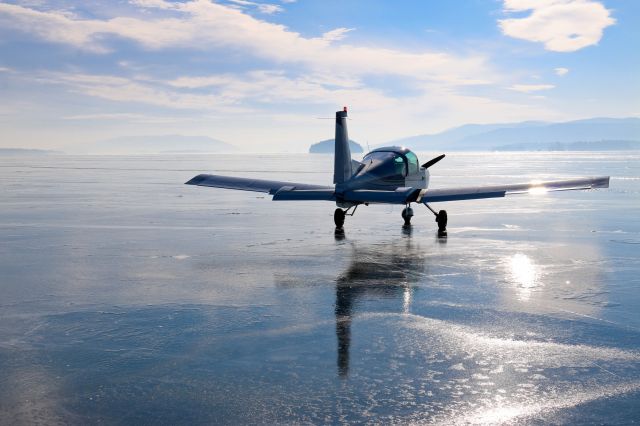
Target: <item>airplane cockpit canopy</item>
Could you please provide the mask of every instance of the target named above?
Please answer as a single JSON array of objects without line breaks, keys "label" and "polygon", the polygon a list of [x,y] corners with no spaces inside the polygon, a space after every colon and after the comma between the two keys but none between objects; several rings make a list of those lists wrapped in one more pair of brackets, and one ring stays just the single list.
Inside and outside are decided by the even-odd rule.
[{"label": "airplane cockpit canopy", "polygon": [[376,171],[388,179],[401,179],[405,177],[409,174],[417,173],[420,167],[417,156],[413,152],[406,148],[402,147],[383,147],[370,152],[363,158],[362,162],[366,164],[369,163],[377,163]]}]

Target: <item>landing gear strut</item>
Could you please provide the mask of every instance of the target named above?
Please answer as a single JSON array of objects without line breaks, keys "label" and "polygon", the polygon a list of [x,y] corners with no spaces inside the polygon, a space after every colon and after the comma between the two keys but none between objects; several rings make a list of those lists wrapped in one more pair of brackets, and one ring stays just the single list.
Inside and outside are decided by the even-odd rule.
[{"label": "landing gear strut", "polygon": [[410,226],[411,219],[414,215],[413,210],[410,206],[411,205],[407,205],[403,210],[401,215],[404,220],[404,226],[406,227]]},{"label": "landing gear strut", "polygon": [[438,225],[438,237],[442,237],[447,235],[447,231],[446,228],[448,220],[447,216],[447,212],[445,210],[441,210],[436,213],[429,205],[425,203],[425,206],[434,214],[436,218],[435,220]]}]

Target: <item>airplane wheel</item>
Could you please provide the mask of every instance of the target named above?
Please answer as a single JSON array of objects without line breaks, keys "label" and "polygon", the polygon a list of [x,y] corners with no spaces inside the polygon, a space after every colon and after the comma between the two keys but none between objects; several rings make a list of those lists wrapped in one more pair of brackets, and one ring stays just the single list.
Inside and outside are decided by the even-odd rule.
[{"label": "airplane wheel", "polygon": [[405,207],[403,210],[401,215],[404,220],[404,222],[405,226],[406,226],[410,225],[411,219],[413,216],[413,209],[409,207]]},{"label": "airplane wheel", "polygon": [[441,210],[437,213],[439,214],[436,216],[436,221],[438,225],[438,231],[439,233],[446,232],[447,221],[448,221],[447,217],[447,213],[445,210]]},{"label": "airplane wheel", "polygon": [[337,208],[334,213],[334,221],[337,229],[338,228],[339,229],[343,227],[345,219],[345,211],[339,208]]}]

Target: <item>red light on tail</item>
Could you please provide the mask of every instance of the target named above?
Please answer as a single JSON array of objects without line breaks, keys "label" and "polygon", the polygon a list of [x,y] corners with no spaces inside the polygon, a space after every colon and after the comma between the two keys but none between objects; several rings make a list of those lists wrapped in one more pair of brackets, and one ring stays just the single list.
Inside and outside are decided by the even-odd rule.
[{"label": "red light on tail", "polygon": [[344,106],[343,109],[344,112],[347,112],[347,106]]}]

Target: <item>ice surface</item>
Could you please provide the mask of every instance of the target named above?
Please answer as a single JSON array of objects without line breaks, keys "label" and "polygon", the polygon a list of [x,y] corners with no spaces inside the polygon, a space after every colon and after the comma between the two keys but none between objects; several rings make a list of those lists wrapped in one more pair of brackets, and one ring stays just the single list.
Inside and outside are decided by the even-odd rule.
[{"label": "ice surface", "polygon": [[612,174],[611,189],[437,204],[449,212],[448,239],[437,239],[433,215],[426,209],[416,209],[411,230],[403,229],[399,206],[363,206],[345,223],[345,236],[335,236],[330,202],[278,203],[263,194],[190,187],[182,183],[204,171],[243,177],[245,168],[255,167],[250,176],[320,184],[332,182],[331,155],[271,155],[7,158],[0,161],[0,423],[189,423],[490,423],[628,423],[640,416],[640,156],[636,153],[456,153],[432,168],[432,187],[504,183]]}]

